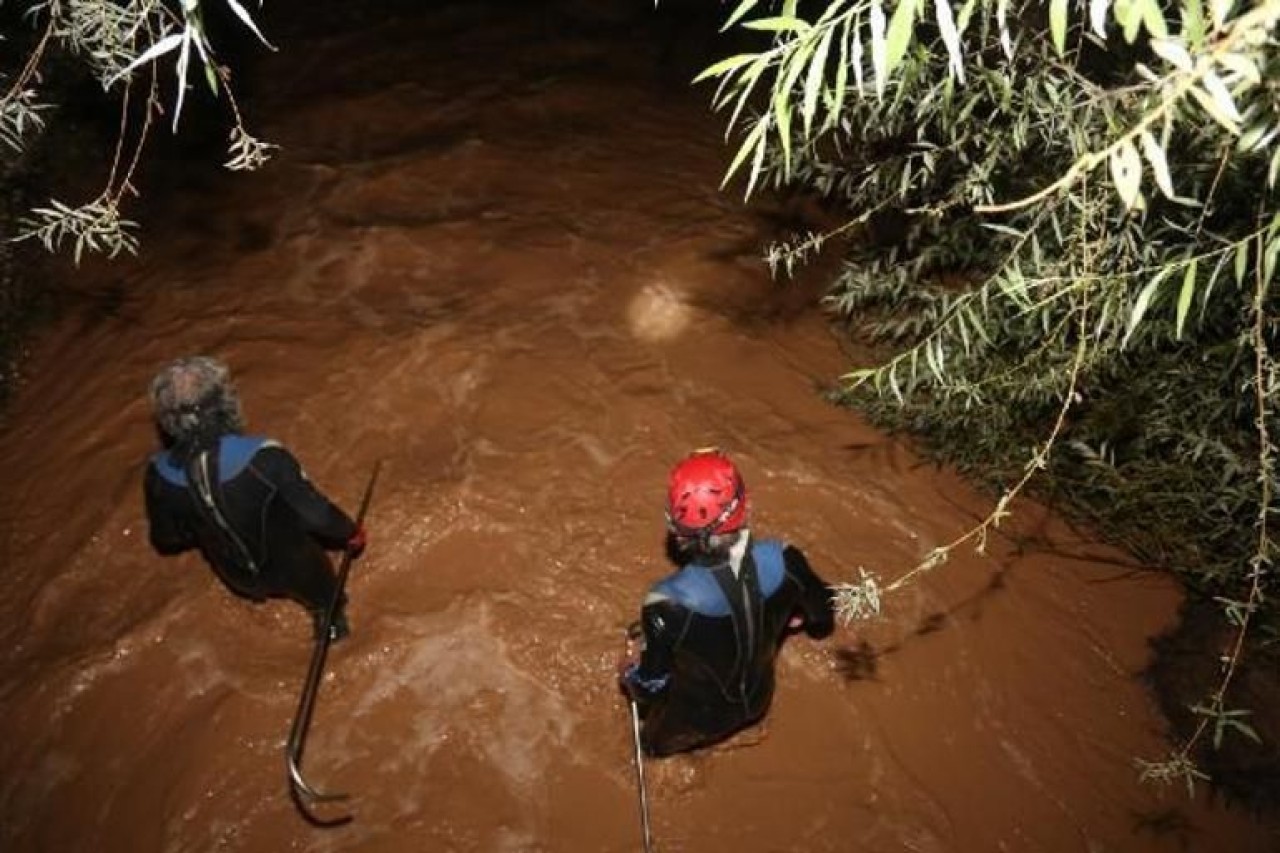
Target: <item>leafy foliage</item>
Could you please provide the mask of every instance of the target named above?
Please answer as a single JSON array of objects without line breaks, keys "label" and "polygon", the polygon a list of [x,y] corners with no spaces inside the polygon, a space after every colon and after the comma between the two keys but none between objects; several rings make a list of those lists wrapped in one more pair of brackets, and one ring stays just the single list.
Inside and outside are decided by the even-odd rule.
[{"label": "leafy foliage", "polygon": [[[850,222],[871,226],[848,255],[826,301],[853,333],[884,345],[883,362],[848,373],[840,399],[865,408],[882,423],[921,434],[939,455],[997,485],[1002,494],[990,518],[879,590],[884,594],[941,563],[952,547],[969,540],[981,547],[1017,492],[1032,483],[1140,554],[1172,567],[1221,600],[1239,641],[1223,655],[1224,680],[1200,708],[1203,723],[1175,759],[1184,760],[1200,736],[1248,728],[1224,699],[1250,623],[1264,603],[1275,544],[1268,522],[1273,509],[1277,324],[1275,276],[1280,249],[1280,52],[1276,40],[1280,0],[1181,0],[1175,8],[1152,0],[963,0],[836,0],[824,4],[740,0],[725,24],[771,34],[767,46],[718,61],[698,78],[718,84],[712,99],[740,140],[725,179],[744,178],[748,195],[761,187],[799,186],[849,211]],[[789,272],[828,237],[771,249],[770,265]],[[1175,760],[1148,766],[1146,778],[1198,778]],[[840,592],[860,596],[860,583]]]},{"label": "leafy foliage", "polygon": [[[110,161],[106,186],[96,198],[75,206],[54,199],[23,220],[24,230],[10,239],[37,241],[52,251],[71,244],[77,263],[85,250],[115,254],[136,251],[137,239],[120,213],[125,197],[136,190],[131,182],[153,123],[166,107],[161,99],[160,64],[172,61],[174,81],[171,115],[175,132],[181,117],[195,66],[201,69],[211,93],[225,97],[233,122],[226,165],[230,169],[255,169],[265,163],[274,147],[253,137],[245,127],[231,88],[229,69],[219,64],[204,23],[208,4],[201,0],[34,0],[27,4],[25,18],[34,26],[34,43],[20,68],[8,75],[0,74],[0,141],[19,156],[38,135],[51,105],[41,102],[42,68],[56,52],[68,56],[85,67],[108,93],[118,94],[121,114],[119,137]],[[260,42],[271,47],[240,0],[219,0]]]}]

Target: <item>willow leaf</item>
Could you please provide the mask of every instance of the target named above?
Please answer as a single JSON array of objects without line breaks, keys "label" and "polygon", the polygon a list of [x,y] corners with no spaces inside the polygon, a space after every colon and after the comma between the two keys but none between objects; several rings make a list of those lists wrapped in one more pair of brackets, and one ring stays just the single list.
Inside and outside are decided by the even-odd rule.
[{"label": "willow leaf", "polygon": [[811,135],[813,120],[824,83],[824,75],[830,45],[835,33],[835,26],[826,29],[810,61],[805,81],[802,111],[805,136]]},{"label": "willow leaf", "polygon": [[751,53],[741,53],[726,58],[706,68],[693,79],[692,83],[698,83],[713,77],[718,77],[758,59],[761,54]]},{"label": "willow leaf", "polygon": [[1187,314],[1193,298],[1195,290],[1198,258],[1193,257],[1191,261],[1187,266],[1184,274],[1176,309],[1176,318],[1175,337],[1181,340]]},{"label": "willow leaf", "polygon": [[886,35],[886,51],[885,66],[886,74],[892,74],[901,63],[911,39],[913,32],[917,8],[917,0],[900,0],[889,23]]},{"label": "willow leaf", "polygon": [[721,29],[722,32],[728,30],[739,21],[755,7],[758,5],[759,0],[742,0],[730,15]]},{"label": "willow leaf", "polygon": [[1057,54],[1061,57],[1065,52],[1065,45],[1067,25],[1067,0],[1051,0],[1049,11],[1050,28],[1052,40]]}]

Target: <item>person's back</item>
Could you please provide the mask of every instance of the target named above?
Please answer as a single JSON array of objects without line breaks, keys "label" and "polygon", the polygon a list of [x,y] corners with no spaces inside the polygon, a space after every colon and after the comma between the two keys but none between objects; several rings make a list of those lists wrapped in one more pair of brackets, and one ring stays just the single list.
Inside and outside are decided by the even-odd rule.
[{"label": "person's back", "polygon": [[[259,437],[242,435],[238,403],[230,387],[226,367],[212,359],[192,358],[175,361],[158,375],[151,389],[158,427],[165,447],[149,461],[143,482],[152,546],[163,555],[198,548],[224,583],[236,593],[256,600],[285,595],[305,605],[319,628],[337,585],[324,548],[363,548],[364,531],[309,483],[295,457],[278,443]],[[347,631],[342,609],[335,615],[333,636],[340,637]]]},{"label": "person's back", "polygon": [[714,743],[761,719],[773,696],[775,655],[788,631],[801,627],[814,638],[829,635],[834,623],[828,586],[814,573],[800,550],[775,540],[754,540],[746,526],[746,493],[739,474],[725,456],[719,454],[694,454],[673,470],[667,506],[673,544],[685,566],[652,587],[640,614],[646,644],[642,657],[624,674],[624,684],[644,709],[643,744],[651,754],[664,755]]}]

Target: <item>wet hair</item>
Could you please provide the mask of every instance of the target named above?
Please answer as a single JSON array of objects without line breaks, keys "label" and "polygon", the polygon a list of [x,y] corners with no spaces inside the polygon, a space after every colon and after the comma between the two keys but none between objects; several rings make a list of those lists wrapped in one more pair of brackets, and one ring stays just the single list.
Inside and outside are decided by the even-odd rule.
[{"label": "wet hair", "polygon": [[191,356],[178,359],[165,366],[153,379],[149,390],[155,423],[164,444],[180,460],[210,446],[224,435],[239,433],[243,428],[239,401],[230,379],[230,371],[223,362],[207,356]]}]

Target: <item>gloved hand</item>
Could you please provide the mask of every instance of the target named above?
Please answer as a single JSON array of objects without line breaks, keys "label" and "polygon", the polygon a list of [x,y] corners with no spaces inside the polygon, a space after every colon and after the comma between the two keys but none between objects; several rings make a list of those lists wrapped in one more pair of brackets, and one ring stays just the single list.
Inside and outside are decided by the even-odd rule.
[{"label": "gloved hand", "polygon": [[615,664],[616,671],[620,679],[624,679],[639,663],[643,648],[644,635],[640,625],[637,621],[628,626],[624,651]]},{"label": "gloved hand", "polygon": [[358,525],[355,531],[345,544],[345,551],[353,558],[358,558],[364,551],[367,545],[367,534],[363,525]]}]

